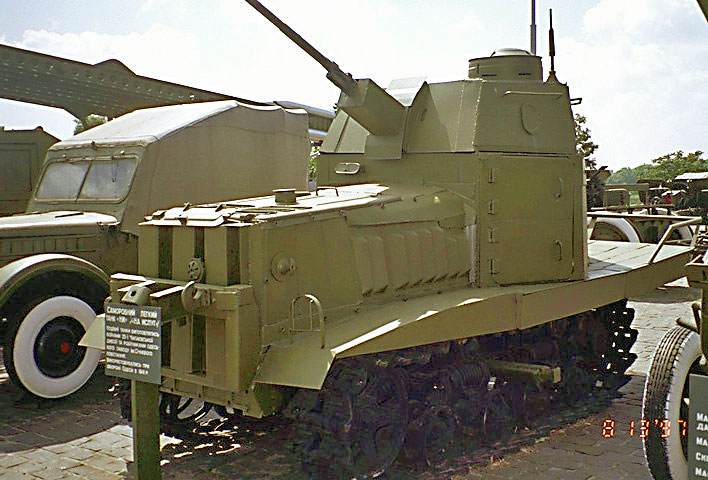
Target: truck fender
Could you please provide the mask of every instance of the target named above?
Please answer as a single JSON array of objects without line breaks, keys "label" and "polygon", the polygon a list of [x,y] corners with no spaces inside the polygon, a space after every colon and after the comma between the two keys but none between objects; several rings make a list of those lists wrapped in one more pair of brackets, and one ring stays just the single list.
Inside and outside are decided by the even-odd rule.
[{"label": "truck fender", "polygon": [[15,292],[30,280],[42,274],[54,272],[72,272],[84,275],[98,284],[105,287],[107,293],[109,289],[109,280],[108,275],[95,265],[83,259],[65,254],[39,254],[19,259],[0,268],[0,312],[3,312],[4,308]]}]

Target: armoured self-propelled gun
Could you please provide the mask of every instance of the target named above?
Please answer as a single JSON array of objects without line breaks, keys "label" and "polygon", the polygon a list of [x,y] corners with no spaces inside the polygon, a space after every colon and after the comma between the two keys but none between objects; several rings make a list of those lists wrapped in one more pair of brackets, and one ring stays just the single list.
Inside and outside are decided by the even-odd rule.
[{"label": "armoured self-propelled gun", "polygon": [[[388,91],[369,79],[354,80],[255,0],[246,0],[328,70],[327,77],[341,89],[338,112],[321,150],[318,189],[310,193],[283,188],[270,196],[159,211],[141,225],[138,275],[116,274],[111,281],[111,302],[162,307],[161,412],[176,417],[191,399],[251,417],[280,414],[296,419],[305,438],[299,444],[306,467],[313,470],[330,469],[360,478],[377,477],[403,450],[413,458],[430,460],[457,440],[461,425],[477,439],[491,444],[504,439],[515,427],[550,409],[556,402],[581,403],[599,389],[616,389],[635,356],[629,352],[636,336],[626,299],[681,276],[691,247],[587,240],[583,161],[576,153],[568,87],[558,81],[553,67],[544,81],[541,58],[522,50],[503,50],[469,61],[469,78],[443,83],[422,83]],[[99,346],[103,343],[98,321],[83,341]]]}]

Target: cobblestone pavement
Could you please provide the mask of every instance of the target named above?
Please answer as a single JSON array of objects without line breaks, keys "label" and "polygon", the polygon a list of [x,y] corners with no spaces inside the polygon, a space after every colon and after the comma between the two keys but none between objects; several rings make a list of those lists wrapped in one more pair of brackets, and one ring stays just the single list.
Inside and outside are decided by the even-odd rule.
[{"label": "cobblestone pavement", "polygon": [[[649,479],[639,439],[628,434],[629,422],[640,418],[643,383],[654,347],[665,331],[671,327],[679,316],[690,315],[690,303],[698,298],[698,292],[679,284],[658,291],[631,302],[636,311],[634,326],[641,331],[634,350],[639,357],[631,369],[634,378],[622,389],[623,396],[612,401],[611,405],[572,424],[535,439],[536,443],[484,465],[466,466],[463,458],[451,465],[427,471],[397,470],[386,476],[390,479],[407,478],[501,479],[522,478],[550,480],[557,479]],[[66,400],[42,403],[19,400],[19,392],[9,385],[4,371],[0,368],[0,480],[117,479],[132,478],[131,428],[119,416],[117,403],[107,391],[108,381],[99,371],[86,390]],[[217,418],[212,418],[189,431],[169,432],[163,436],[163,472],[166,479],[301,478],[296,460],[284,448],[291,433],[287,425],[276,421],[245,423],[235,427]],[[601,438],[601,425],[606,417],[616,421],[616,435],[611,439]]]}]

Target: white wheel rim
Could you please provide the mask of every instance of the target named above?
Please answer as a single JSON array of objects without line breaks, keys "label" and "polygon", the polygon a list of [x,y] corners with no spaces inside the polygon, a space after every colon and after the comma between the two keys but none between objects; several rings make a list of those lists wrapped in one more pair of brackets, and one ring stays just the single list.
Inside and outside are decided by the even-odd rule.
[{"label": "white wheel rim", "polygon": [[[679,236],[680,240],[689,241],[693,240],[693,235],[691,230],[688,226],[680,227],[674,231]],[[656,208],[656,213],[660,215],[672,215],[667,209],[663,208]],[[646,215],[652,213],[648,210],[644,209],[638,212],[642,214]],[[659,239],[663,235],[663,231],[659,235]],[[664,228],[664,233],[666,230]]]},{"label": "white wheel rim", "polygon": [[596,222],[596,228],[602,224],[608,225],[615,230],[619,232],[630,242],[637,243],[641,241],[635,229],[630,222],[623,218],[598,218]]},{"label": "white wheel rim", "polygon": [[691,241],[693,237],[692,233],[689,227],[685,226],[683,227],[679,227],[676,231],[678,234],[681,240],[687,241]]},{"label": "white wheel rim", "polygon": [[34,354],[34,348],[38,335],[44,326],[56,318],[61,317],[70,317],[78,321],[87,330],[96,317],[95,311],[85,302],[77,298],[69,296],[58,296],[47,299],[35,306],[23,319],[17,331],[13,346],[13,362],[15,371],[19,380],[26,389],[33,394],[43,398],[60,398],[75,392],[85,384],[94,372],[100,358],[101,353],[98,349],[87,348],[84,356],[78,367],[70,374],[62,377],[56,378],[45,375],[36,364]]}]

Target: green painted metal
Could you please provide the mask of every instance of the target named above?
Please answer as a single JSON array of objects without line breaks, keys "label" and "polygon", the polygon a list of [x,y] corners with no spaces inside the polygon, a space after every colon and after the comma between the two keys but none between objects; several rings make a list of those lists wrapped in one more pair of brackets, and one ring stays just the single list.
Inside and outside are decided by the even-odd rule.
[{"label": "green painted metal", "polygon": [[488,365],[492,374],[508,378],[516,379],[524,382],[539,385],[545,383],[559,383],[561,380],[561,372],[560,368],[552,368],[544,365],[540,365],[516,362],[502,361],[489,361]]},{"label": "green painted metal", "polygon": [[698,0],[698,3],[701,10],[703,14],[707,21],[708,21],[708,1],[704,0]]},{"label": "green painted metal", "polygon": [[[170,354],[163,363],[162,391],[233,407],[256,418],[282,409],[282,386],[319,389],[335,359],[528,328],[597,308],[654,288],[682,275],[692,247],[588,241],[583,161],[576,153],[569,89],[552,74],[544,80],[540,58],[518,50],[503,50],[469,62],[469,78],[443,83],[418,82],[407,88],[382,89],[369,79],[352,79],[255,0],[248,0],[326,69],[328,78],[342,89],[338,112],[321,150],[317,192],[279,191],[275,195],[157,211],[140,226],[139,275],[114,274],[111,282],[112,298],[118,298],[135,283],[150,287],[150,304],[162,307]],[[193,371],[193,352],[203,352],[203,370]],[[538,368],[527,375],[546,377],[550,373]]]},{"label": "green painted metal", "polygon": [[17,290],[31,280],[52,272],[73,272],[79,274],[88,281],[92,281],[103,286],[108,290],[108,275],[102,270],[90,262],[80,258],[63,254],[39,254],[20,259],[0,268],[0,306],[4,306]]},{"label": "green painted metal", "polygon": [[131,399],[133,434],[133,455],[135,464],[136,480],[157,480],[161,479],[160,456],[159,386],[157,385],[132,380],[131,385]]},{"label": "green painted metal", "polygon": [[[91,290],[88,300],[100,308],[103,298],[95,298],[96,291],[105,296],[108,274],[120,271],[136,272],[138,267],[137,235],[145,214],[167,206],[188,201],[212,202],[240,196],[267,194],[275,186],[307,187],[307,173],[310,149],[307,114],[301,110],[286,110],[278,106],[255,107],[229,100],[224,101],[160,107],[136,111],[51,146],[26,214],[0,218],[0,319],[11,319],[21,307],[47,294],[38,287],[31,291],[21,288],[37,276],[69,271],[77,274],[62,282],[52,275],[52,294],[83,292],[88,284],[99,284],[101,288]],[[192,243],[191,251],[179,252],[193,257],[205,246]],[[0,331],[6,322],[0,321]]]},{"label": "green painted metal", "polygon": [[27,204],[31,196],[40,172],[48,148],[59,140],[45,132],[39,127],[32,130],[6,130],[0,126],[0,169],[3,173],[0,177],[0,216],[9,215],[26,211]]}]

